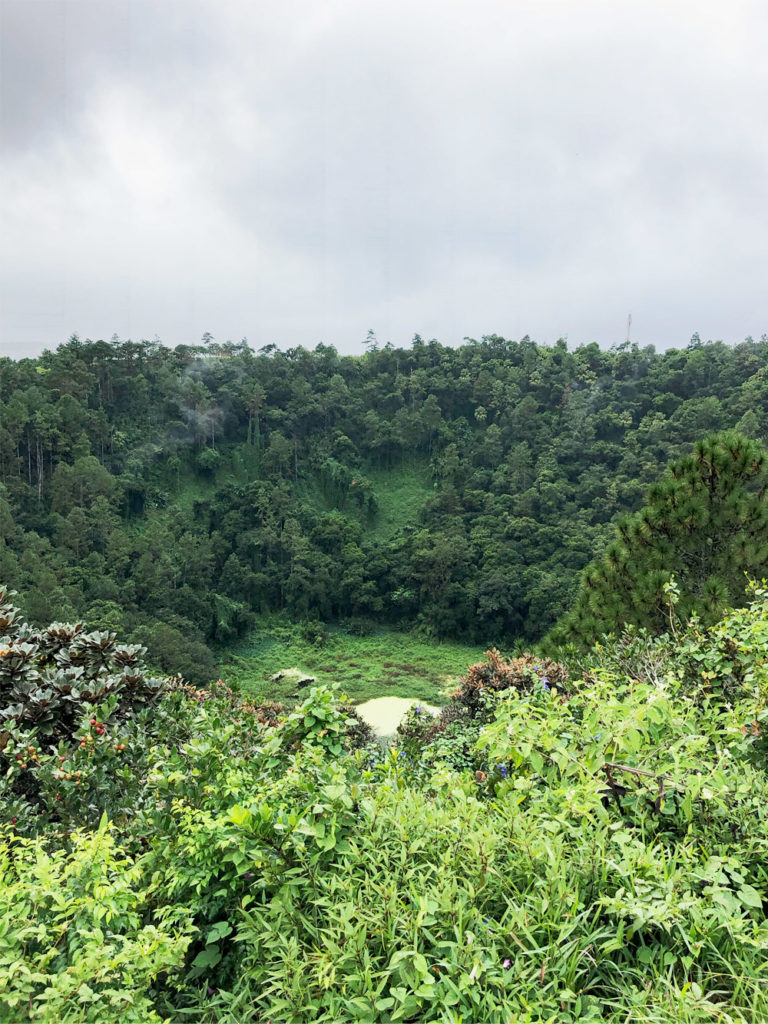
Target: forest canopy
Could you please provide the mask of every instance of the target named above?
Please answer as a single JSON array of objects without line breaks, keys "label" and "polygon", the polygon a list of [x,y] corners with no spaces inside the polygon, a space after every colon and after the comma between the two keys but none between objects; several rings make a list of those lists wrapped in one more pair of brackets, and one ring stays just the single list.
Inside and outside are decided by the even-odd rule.
[{"label": "forest canopy", "polygon": [[[300,1021],[438,1020],[747,1022],[768,1019],[765,972],[768,931],[765,847],[768,609],[765,488],[768,337],[733,347],[695,341],[683,351],[538,345],[490,337],[452,350],[430,341],[343,358],[332,348],[251,351],[246,344],[165,348],[156,342],[71,342],[34,360],[0,360],[0,582],[0,600],[0,919],[0,1018],[48,1021]],[[313,644],[333,622],[361,632],[382,625],[481,642],[489,649],[433,711],[414,701],[389,746],[381,745],[340,689],[300,678],[287,706],[211,680],[218,650],[271,614]],[[544,638],[539,650],[505,658],[496,648]],[[549,658],[541,650],[557,640],[574,643]]]},{"label": "forest canopy", "polygon": [[688,454],[694,442],[712,431],[737,428],[745,437],[763,441],[768,403],[768,338],[730,346],[693,339],[687,348],[660,353],[628,343],[606,351],[593,344],[569,350],[564,340],[551,347],[491,336],[453,348],[415,337],[410,348],[372,347],[363,356],[340,356],[333,347],[251,350],[246,342],[166,347],[155,341],[71,341],[34,359],[0,359],[0,576],[22,595],[25,614],[34,622],[79,618],[147,645],[154,665],[203,681],[213,674],[213,648],[249,630],[259,615],[277,610],[301,620],[417,627],[431,635],[502,644],[536,640],[552,628],[576,598],[582,569],[607,548],[616,518],[640,510],[648,489],[668,462]]}]

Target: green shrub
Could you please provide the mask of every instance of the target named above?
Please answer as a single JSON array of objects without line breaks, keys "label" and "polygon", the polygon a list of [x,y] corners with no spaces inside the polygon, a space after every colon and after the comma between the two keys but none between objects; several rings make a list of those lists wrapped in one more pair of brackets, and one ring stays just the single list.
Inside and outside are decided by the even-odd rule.
[{"label": "green shrub", "polygon": [[749,589],[753,599],[748,607],[731,610],[714,625],[704,628],[696,617],[672,633],[651,636],[647,630],[629,626],[617,637],[608,635],[595,645],[590,654],[579,659],[581,666],[587,673],[594,667],[657,686],[673,678],[678,689],[697,701],[714,698],[720,703],[728,704],[752,696],[764,703],[768,697],[768,589],[751,582]]},{"label": "green shrub", "polygon": [[557,688],[562,691],[567,687],[568,673],[565,666],[549,659],[530,654],[524,654],[511,659],[504,659],[496,648],[486,652],[486,661],[471,666],[450,698],[467,708],[473,717],[483,716],[485,712],[484,697],[486,692],[500,692],[511,689],[519,693],[526,693],[536,689]]},{"label": "green shrub", "polygon": [[10,593],[0,586],[0,721],[15,721],[16,725],[33,726],[52,742],[71,738],[84,708],[109,700],[112,716],[123,719],[134,713],[137,707],[153,704],[167,687],[167,680],[148,677],[141,661],[146,649],[136,645],[119,645],[111,632],[85,632],[82,624],[55,623],[43,629],[38,629],[20,621],[18,611],[9,601]]},{"label": "green shrub", "polygon": [[169,975],[179,975],[192,932],[184,909],[176,906],[171,913],[151,913],[152,894],[137,863],[119,852],[105,820],[95,833],[71,833],[67,846],[48,853],[42,840],[28,840],[4,833],[0,839],[0,1020],[83,1023],[160,1021],[153,1007],[153,985],[167,984]]},{"label": "green shrub", "polygon": [[329,639],[329,635],[328,630],[325,624],[316,620],[306,622],[301,625],[300,632],[301,637],[305,642],[317,647],[322,647],[326,645]]},{"label": "green shrub", "polygon": [[[204,690],[173,681],[154,703],[119,712],[121,693],[108,694],[91,717],[73,720],[74,735],[55,749],[33,724],[6,729],[2,805],[9,822],[0,854],[0,1019],[151,1020],[317,1022],[506,1020],[538,1022],[617,1021],[743,1024],[768,1019],[768,795],[763,668],[767,600],[758,592],[753,605],[708,630],[679,631],[677,638],[649,642],[637,635],[598,650],[585,681],[564,680],[561,667],[529,656],[507,662],[497,656],[467,673],[472,684],[436,720],[413,709],[400,729],[400,747],[379,756],[333,691],[317,687],[290,713],[246,703],[222,684]],[[104,807],[113,823],[93,818]]]}]

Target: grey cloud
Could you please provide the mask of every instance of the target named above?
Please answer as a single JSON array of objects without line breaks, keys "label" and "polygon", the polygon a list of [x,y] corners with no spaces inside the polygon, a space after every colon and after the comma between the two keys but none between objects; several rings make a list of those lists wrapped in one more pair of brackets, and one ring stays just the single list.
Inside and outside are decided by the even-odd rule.
[{"label": "grey cloud", "polygon": [[159,335],[170,344],[197,339],[202,332],[282,345],[330,343],[355,351],[372,325],[382,339],[405,344],[415,331],[452,343],[488,332],[609,344],[622,338],[630,309],[640,342],[683,345],[694,330],[732,340],[765,330],[768,314],[759,273],[767,252],[759,227],[766,211],[768,145],[762,127],[768,92],[762,58],[768,12],[746,0],[728,5],[555,0],[416,2],[245,3],[0,0],[2,48],[2,151],[0,163],[0,228],[12,244],[0,258],[0,342],[3,351],[30,351],[55,344],[75,329],[84,335]]},{"label": "grey cloud", "polygon": [[175,85],[182,93],[185,80],[194,68],[203,69],[210,50],[200,6],[193,1],[166,0],[162,3],[139,0],[0,0],[0,136],[4,157],[29,147],[45,145],[49,137],[77,133],[80,119],[93,91],[110,78],[132,81],[152,91],[169,92]]}]

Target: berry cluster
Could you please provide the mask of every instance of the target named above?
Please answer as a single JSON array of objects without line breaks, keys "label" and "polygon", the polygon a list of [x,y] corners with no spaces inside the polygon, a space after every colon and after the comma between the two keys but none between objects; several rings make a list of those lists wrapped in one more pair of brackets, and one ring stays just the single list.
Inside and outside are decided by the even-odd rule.
[{"label": "berry cluster", "polygon": [[29,763],[39,762],[39,750],[32,743],[21,750],[16,752],[15,759],[19,767],[27,770]]}]

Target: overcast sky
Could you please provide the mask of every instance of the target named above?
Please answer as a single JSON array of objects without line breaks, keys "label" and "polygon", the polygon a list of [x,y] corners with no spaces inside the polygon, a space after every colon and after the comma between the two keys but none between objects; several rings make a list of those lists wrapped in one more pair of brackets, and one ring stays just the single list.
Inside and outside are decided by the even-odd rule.
[{"label": "overcast sky", "polygon": [[624,340],[632,313],[632,340],[661,348],[686,345],[692,333],[733,342],[768,331],[768,5],[748,0],[578,0],[70,0],[0,0],[0,355],[21,356],[54,347],[76,332],[83,338],[154,338],[171,345],[197,342],[205,331],[220,341],[247,338],[253,347],[334,344],[342,352],[358,352],[370,327],[382,342],[407,345],[414,333],[450,344],[487,334],[610,345]]}]

